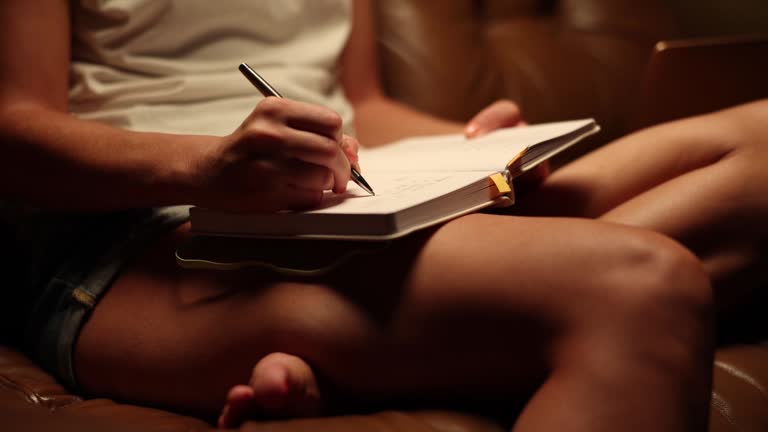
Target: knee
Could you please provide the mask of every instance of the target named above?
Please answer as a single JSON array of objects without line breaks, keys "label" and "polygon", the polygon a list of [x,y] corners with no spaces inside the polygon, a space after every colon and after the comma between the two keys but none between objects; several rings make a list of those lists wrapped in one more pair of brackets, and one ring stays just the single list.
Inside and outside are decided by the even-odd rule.
[{"label": "knee", "polygon": [[687,249],[673,240],[654,233],[643,233],[640,239],[635,239],[623,258],[617,277],[625,273],[627,284],[618,292],[619,302],[631,312],[648,316],[658,314],[684,317],[689,315],[708,317],[712,308],[713,296],[709,279],[700,260]]},{"label": "knee", "polygon": [[768,200],[764,199],[768,191],[768,171],[764,168],[768,163],[768,127],[764,127],[760,133],[749,133],[738,140],[738,147],[726,157],[720,161],[720,168],[717,186],[712,191],[712,200],[716,200],[721,204],[713,210],[722,214],[731,225],[738,231],[746,225],[750,227],[756,237],[765,236],[768,231],[765,226],[764,221],[768,211]]},{"label": "knee", "polygon": [[634,237],[612,268],[608,269],[604,282],[609,285],[608,294],[601,298],[603,302],[601,311],[593,315],[592,329],[599,334],[606,334],[616,340],[624,341],[614,346],[663,361],[669,366],[676,364],[685,367],[695,357],[705,357],[711,349],[713,334],[713,295],[709,279],[698,259],[686,249],[671,239],[652,233],[643,233]]},{"label": "knee", "polygon": [[[734,153],[745,152],[754,157],[753,151],[760,151],[763,155],[768,145],[768,124],[765,120],[768,115],[768,98],[733,107],[711,114],[708,119],[722,130],[722,139],[726,140]],[[759,164],[762,168],[765,164]]]}]

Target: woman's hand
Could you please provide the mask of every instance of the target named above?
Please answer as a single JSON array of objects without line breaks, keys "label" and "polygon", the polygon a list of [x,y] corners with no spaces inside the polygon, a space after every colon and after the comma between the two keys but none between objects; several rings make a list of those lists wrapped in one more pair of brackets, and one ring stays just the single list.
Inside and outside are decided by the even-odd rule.
[{"label": "woman's hand", "polygon": [[[517,104],[508,100],[500,100],[485,108],[477,114],[469,121],[465,127],[464,133],[467,138],[474,138],[500,128],[509,127],[524,126],[528,124],[522,119],[521,111]],[[548,177],[550,170],[548,161],[545,161],[526,173],[525,175],[515,178],[514,182],[518,193],[525,193],[537,187]]]},{"label": "woman's hand", "polygon": [[466,125],[464,131],[466,138],[472,138],[477,137],[500,128],[522,126],[526,124],[522,118],[521,111],[517,104],[509,100],[500,100],[485,108],[473,117]]},{"label": "woman's hand", "polygon": [[196,166],[197,186],[196,205],[239,211],[272,211],[309,208],[319,205],[325,190],[344,193],[350,177],[350,162],[357,164],[357,141],[342,134],[342,120],[338,114],[324,107],[280,98],[268,97],[261,101],[250,115],[234,133],[221,139],[207,151]]}]

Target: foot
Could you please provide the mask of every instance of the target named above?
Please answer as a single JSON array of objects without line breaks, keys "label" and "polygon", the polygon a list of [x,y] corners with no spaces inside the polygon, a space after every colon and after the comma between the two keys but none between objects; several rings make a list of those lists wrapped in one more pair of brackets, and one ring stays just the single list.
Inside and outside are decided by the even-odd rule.
[{"label": "foot", "polygon": [[218,422],[218,426],[224,428],[237,427],[247,419],[258,417],[282,418],[287,417],[306,417],[319,415],[321,410],[320,394],[315,376],[308,364],[298,357],[282,353],[273,353],[264,357],[255,365],[248,385],[238,385],[229,390],[224,408]]}]

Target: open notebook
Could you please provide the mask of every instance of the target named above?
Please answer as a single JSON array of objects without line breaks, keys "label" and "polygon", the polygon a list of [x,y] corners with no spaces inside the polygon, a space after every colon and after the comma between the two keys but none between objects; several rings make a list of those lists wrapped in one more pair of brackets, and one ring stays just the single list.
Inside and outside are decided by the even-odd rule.
[{"label": "open notebook", "polygon": [[193,233],[214,236],[234,236],[276,238],[325,238],[359,240],[391,239],[495,204],[510,205],[514,199],[511,180],[586,137],[597,132],[599,128],[593,120],[588,119],[498,130],[479,138],[468,140],[459,134],[410,138],[373,149],[360,150],[360,158],[365,177],[377,193],[372,197],[352,182],[345,194],[326,193],[322,207],[310,211],[257,214],[223,212],[197,207],[190,209]]}]

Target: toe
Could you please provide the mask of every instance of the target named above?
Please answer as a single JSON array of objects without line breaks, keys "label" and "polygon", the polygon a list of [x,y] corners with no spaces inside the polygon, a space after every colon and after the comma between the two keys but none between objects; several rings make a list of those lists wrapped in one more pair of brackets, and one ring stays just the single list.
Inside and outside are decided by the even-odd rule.
[{"label": "toe", "polygon": [[262,359],[255,367],[251,382],[255,394],[256,404],[263,409],[270,415],[281,417],[302,417],[319,415],[321,410],[320,393],[315,375],[309,365],[299,357],[282,353],[273,353]]},{"label": "toe", "polygon": [[226,402],[218,421],[218,426],[222,428],[228,428],[237,427],[253,414],[255,402],[255,394],[252,387],[244,385],[239,385],[232,388],[228,393]]}]

